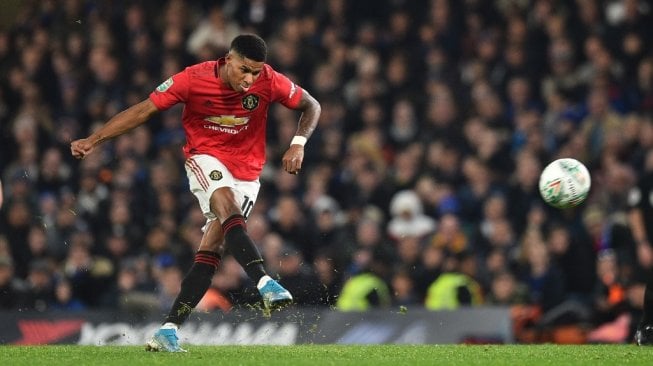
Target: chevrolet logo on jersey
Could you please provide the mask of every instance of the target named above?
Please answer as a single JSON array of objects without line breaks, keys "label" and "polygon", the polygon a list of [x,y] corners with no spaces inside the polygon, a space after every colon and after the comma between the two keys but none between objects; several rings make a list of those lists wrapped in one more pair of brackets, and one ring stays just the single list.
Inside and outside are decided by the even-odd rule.
[{"label": "chevrolet logo on jersey", "polygon": [[221,126],[230,127],[239,126],[247,124],[249,120],[249,117],[237,117],[233,115],[224,115],[220,116],[210,116],[205,118],[204,120]]}]

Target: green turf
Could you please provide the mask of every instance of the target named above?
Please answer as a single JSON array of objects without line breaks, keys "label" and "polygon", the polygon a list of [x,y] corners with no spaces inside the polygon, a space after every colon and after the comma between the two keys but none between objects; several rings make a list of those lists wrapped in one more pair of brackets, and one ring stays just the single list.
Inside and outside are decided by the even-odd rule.
[{"label": "green turf", "polygon": [[286,366],[303,365],[309,366],[320,365],[342,366],[347,365],[395,366],[402,365],[481,365],[485,366],[502,365],[553,365],[557,366],[576,365],[653,365],[653,347],[637,347],[633,345],[594,345],[572,346],[550,345],[353,345],[251,346],[188,346],[189,352],[184,354],[152,353],[145,352],[142,347],[112,346],[67,346],[0,346],[0,364],[16,366],[91,365],[124,365],[128,366],[149,365],[201,365],[205,366],[222,365],[282,365]]}]

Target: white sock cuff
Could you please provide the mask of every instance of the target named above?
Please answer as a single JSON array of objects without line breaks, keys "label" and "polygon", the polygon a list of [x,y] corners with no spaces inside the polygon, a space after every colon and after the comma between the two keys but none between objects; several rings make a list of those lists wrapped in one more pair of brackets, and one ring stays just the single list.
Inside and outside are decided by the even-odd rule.
[{"label": "white sock cuff", "polygon": [[173,329],[178,330],[179,326],[177,324],[170,322],[165,322],[161,327],[161,329]]},{"label": "white sock cuff", "polygon": [[257,285],[257,287],[259,290],[266,285],[269,280],[273,280],[272,279],[270,276],[266,275],[264,275],[259,281]]}]

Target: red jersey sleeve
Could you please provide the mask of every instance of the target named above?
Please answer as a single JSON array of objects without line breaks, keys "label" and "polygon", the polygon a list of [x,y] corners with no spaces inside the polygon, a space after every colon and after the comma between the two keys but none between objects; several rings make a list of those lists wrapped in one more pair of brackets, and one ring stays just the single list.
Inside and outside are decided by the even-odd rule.
[{"label": "red jersey sleeve", "polygon": [[274,70],[272,74],[271,86],[272,90],[272,101],[278,102],[287,107],[293,109],[297,107],[301,99],[303,89],[297,85],[284,75]]},{"label": "red jersey sleeve", "polygon": [[150,94],[149,98],[159,110],[166,110],[178,103],[185,102],[188,98],[190,83],[188,69],[184,69],[186,70],[179,72],[162,83]]}]

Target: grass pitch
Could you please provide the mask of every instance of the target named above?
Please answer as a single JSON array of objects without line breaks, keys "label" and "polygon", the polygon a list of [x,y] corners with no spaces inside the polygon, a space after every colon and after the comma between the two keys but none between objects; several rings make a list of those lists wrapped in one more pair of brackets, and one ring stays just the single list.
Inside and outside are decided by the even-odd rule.
[{"label": "grass pitch", "polygon": [[146,353],[142,347],[122,346],[100,346],[52,345],[48,346],[0,346],[0,364],[16,366],[57,365],[124,365],[131,366],[174,365],[178,366],[193,365],[261,365],[265,366],[280,365],[287,366],[304,365],[308,366],[325,365],[341,366],[350,365],[391,366],[408,365],[412,366],[425,365],[481,365],[485,366],[504,365],[592,365],[653,365],[653,347],[639,347],[632,345],[583,345],[579,346],[545,345],[308,345],[286,346],[188,346],[189,353]]}]

